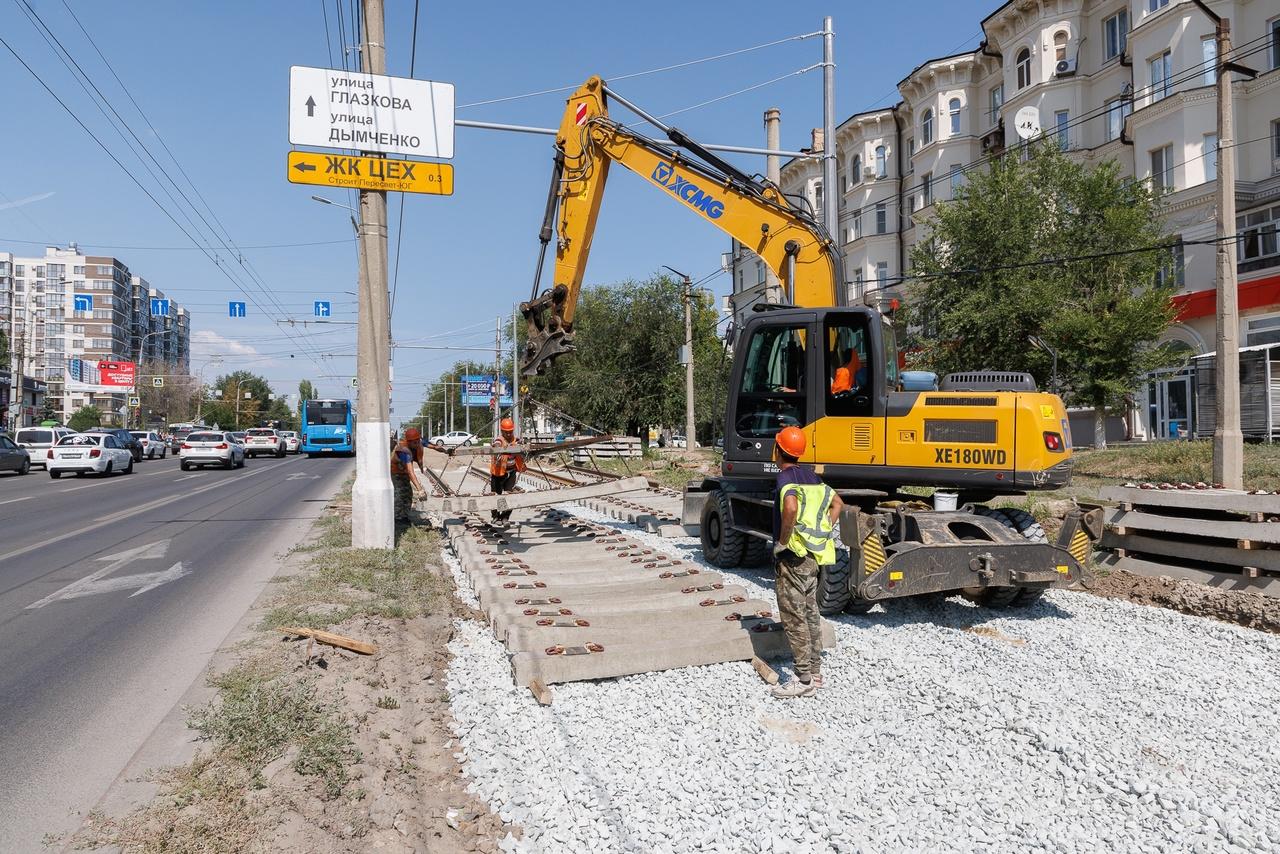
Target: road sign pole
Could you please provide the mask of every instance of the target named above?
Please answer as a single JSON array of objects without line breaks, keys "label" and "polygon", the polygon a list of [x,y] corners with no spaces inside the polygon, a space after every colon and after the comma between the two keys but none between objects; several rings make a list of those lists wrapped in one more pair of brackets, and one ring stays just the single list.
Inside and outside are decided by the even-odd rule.
[{"label": "road sign pole", "polygon": [[[388,387],[390,355],[388,331],[389,305],[387,269],[387,220],[386,193],[381,191],[360,190],[358,317],[357,322],[357,472],[352,494],[352,546],[359,548],[392,548],[394,543],[393,490],[389,472],[388,453],[390,438]],[[362,68],[365,73],[384,74],[386,67],[383,0],[362,0],[364,30],[361,48]]]}]

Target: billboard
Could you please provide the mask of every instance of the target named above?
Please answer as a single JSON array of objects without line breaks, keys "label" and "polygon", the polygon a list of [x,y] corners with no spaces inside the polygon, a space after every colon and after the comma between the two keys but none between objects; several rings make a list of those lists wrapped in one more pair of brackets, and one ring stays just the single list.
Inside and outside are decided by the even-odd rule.
[{"label": "billboard", "polygon": [[[490,375],[462,375],[461,380],[461,405],[488,408],[494,393],[494,377]],[[500,394],[499,405],[503,407],[511,407],[513,403],[511,386],[507,379],[503,378],[499,381]]]},{"label": "billboard", "polygon": [[65,391],[72,392],[105,393],[103,394],[121,393],[134,387],[136,378],[136,364],[132,362],[124,362],[104,360],[90,361],[72,358],[68,360],[66,370]]}]

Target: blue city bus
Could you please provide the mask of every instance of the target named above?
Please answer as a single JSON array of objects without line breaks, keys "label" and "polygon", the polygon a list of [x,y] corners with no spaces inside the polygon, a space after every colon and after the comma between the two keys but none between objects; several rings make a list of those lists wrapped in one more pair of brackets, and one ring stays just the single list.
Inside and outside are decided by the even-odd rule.
[{"label": "blue city bus", "polygon": [[309,456],[316,454],[338,454],[355,455],[355,415],[351,400],[307,400],[302,402],[301,417],[301,450]]}]

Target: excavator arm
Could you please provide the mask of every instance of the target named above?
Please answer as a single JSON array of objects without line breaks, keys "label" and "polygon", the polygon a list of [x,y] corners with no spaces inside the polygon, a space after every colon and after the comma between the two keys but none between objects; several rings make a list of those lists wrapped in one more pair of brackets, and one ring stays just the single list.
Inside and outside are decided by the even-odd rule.
[{"label": "excavator arm", "polygon": [[[721,229],[757,254],[782,281],[787,301],[799,307],[840,305],[845,295],[840,255],[828,233],[812,214],[790,203],[775,186],[759,181],[737,170],[674,128],[663,128],[677,149],[644,136],[608,118],[606,83],[593,76],[570,97],[556,140],[555,163],[540,240],[542,245],[531,301],[520,305],[528,326],[522,372],[533,376],[558,356],[573,350],[573,319],[610,166],[615,162],[634,172],[676,202]],[[552,287],[539,292],[547,245],[555,237],[555,258]]]}]

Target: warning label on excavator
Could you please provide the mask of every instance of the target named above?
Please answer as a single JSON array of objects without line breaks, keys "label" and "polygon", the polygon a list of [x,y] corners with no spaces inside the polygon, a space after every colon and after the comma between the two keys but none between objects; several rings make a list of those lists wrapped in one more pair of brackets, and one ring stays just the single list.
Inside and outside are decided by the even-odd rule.
[{"label": "warning label on excavator", "polygon": [[292,183],[334,187],[441,195],[452,195],[454,179],[453,166],[449,164],[398,160],[353,155],[292,151],[288,155],[287,178]]}]

